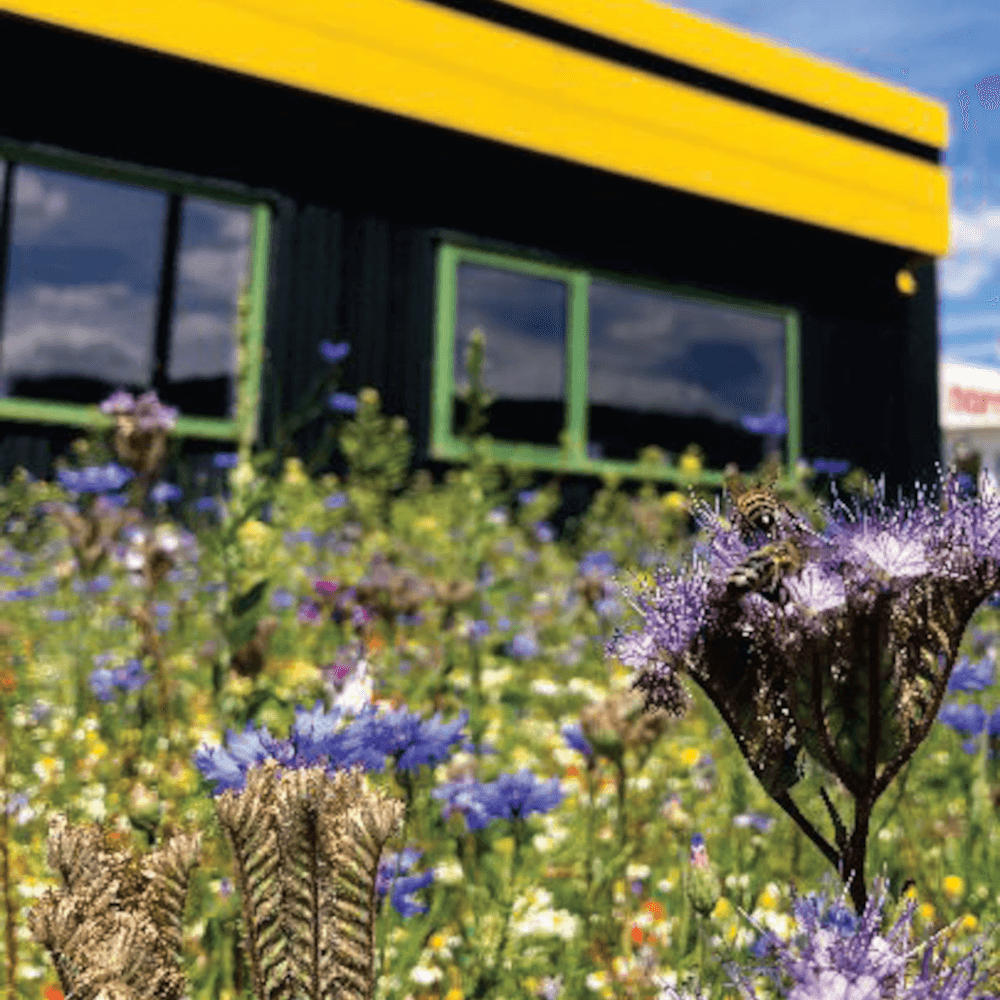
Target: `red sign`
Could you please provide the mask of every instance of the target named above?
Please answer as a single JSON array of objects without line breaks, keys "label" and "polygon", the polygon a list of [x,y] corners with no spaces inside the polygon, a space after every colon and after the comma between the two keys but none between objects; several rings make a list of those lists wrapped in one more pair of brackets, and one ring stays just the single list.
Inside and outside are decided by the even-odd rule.
[{"label": "red sign", "polygon": [[968,389],[953,385],[948,389],[948,403],[949,409],[955,412],[979,415],[994,414],[1000,417],[1000,393],[981,389]]}]

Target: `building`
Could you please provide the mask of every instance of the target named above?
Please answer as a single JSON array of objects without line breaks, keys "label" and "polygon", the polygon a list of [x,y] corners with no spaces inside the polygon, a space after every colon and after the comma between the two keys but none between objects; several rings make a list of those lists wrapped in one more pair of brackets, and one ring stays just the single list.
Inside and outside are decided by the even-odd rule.
[{"label": "building", "polygon": [[[495,456],[582,478],[606,471],[671,481],[674,467],[635,465],[640,448],[654,443],[674,457],[693,441],[703,447],[712,483],[729,460],[752,469],[773,446],[787,458],[846,458],[893,484],[931,473],[939,456],[935,258],[948,252],[947,108],[913,93],[652,0],[378,0],[313,4],[297,0],[152,0],[135,6],[114,1],[0,0],[0,69],[9,99],[0,110],[0,153],[6,165],[0,225],[0,473],[22,464],[40,476],[81,427],[100,424],[96,403],[115,387],[152,388],[185,414],[178,428],[192,457],[235,440],[233,314],[238,283],[248,281],[252,410],[261,441],[268,442],[276,413],[301,396],[315,374],[321,340],[350,341],[343,390],[377,386],[386,412],[408,418],[419,464],[460,461],[462,357],[472,328],[485,328]],[[303,449],[319,435],[318,425],[302,433]]]},{"label": "building", "polygon": [[942,441],[942,464],[947,466],[955,465],[977,478],[980,471],[989,470],[1000,482],[1000,371],[980,366],[944,361],[940,363],[940,421]]}]

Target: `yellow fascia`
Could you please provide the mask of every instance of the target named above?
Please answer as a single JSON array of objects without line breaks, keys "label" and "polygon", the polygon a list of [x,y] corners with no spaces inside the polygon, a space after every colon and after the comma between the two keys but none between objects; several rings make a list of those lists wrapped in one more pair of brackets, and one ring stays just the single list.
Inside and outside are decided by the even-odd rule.
[{"label": "yellow fascia", "polygon": [[680,62],[907,138],[942,150],[948,146],[947,105],[817,56],[799,51],[695,13],[670,8],[657,0],[503,0],[508,4]]},{"label": "yellow fascia", "polygon": [[0,0],[1,10],[269,80],[646,181],[936,256],[948,252],[947,174],[930,163],[585,54],[419,0],[143,0]]}]

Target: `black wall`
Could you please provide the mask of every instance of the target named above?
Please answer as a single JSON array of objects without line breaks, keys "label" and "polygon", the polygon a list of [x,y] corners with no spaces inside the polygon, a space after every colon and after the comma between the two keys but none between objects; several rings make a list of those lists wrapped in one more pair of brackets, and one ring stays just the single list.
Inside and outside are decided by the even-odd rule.
[{"label": "black wall", "polygon": [[[367,384],[381,389],[384,411],[407,416],[423,463],[428,429],[435,231],[442,228],[543,251],[555,259],[795,307],[802,312],[803,455],[847,459],[885,477],[893,496],[898,484],[933,475],[939,452],[937,417],[937,305],[933,264],[916,270],[920,293],[905,299],[895,288],[895,272],[912,257],[901,250],[669,190],[221,71],[57,29],[0,14],[0,89],[18,98],[0,104],[0,135],[273,192],[276,209],[266,345],[283,381],[286,401],[298,399],[316,372],[320,339],[349,340],[354,348],[344,367],[348,391]],[[19,463],[45,475],[43,438],[62,448],[50,429],[0,424],[0,475]],[[23,71],[31,65],[58,67],[58,72],[33,73],[27,88]],[[265,387],[264,434],[271,425],[274,403]],[[299,439],[304,448],[316,439],[319,428]]]}]

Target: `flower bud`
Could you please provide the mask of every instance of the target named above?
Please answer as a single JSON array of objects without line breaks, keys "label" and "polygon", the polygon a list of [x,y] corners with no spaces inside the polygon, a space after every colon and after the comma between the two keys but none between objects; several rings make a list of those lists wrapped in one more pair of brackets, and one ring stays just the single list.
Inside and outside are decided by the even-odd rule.
[{"label": "flower bud", "polygon": [[715,866],[710,863],[704,844],[704,839],[700,833],[692,836],[691,867],[687,893],[690,902],[695,911],[704,917],[709,917],[721,895],[721,885]]}]

